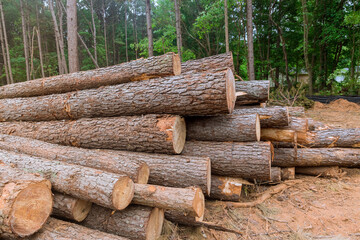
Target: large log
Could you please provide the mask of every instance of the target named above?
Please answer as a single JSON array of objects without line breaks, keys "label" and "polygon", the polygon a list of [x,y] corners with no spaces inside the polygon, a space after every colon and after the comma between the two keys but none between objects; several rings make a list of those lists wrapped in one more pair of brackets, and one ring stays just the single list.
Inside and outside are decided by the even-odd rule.
[{"label": "large log", "polygon": [[273,163],[274,166],[287,167],[301,167],[324,166],[329,166],[352,167],[360,167],[360,149],[350,148],[297,148],[296,150],[289,148],[280,148],[275,150],[275,155]]},{"label": "large log", "polygon": [[168,115],[147,115],[143,116],[128,116],[108,118],[86,118],[73,121],[68,120],[41,122],[6,122],[0,123],[0,132],[5,134],[9,133],[13,135],[31,138],[57,144],[88,148],[98,148],[113,149],[135,151],[156,152],[172,154],[177,154],[181,152],[185,143],[186,129],[184,119],[178,116]]},{"label": "large log", "polygon": [[0,98],[11,98],[26,97],[46,95],[100,87],[101,86],[112,85],[135,81],[144,80],[156,77],[178,75],[181,73],[181,68],[179,56],[173,53],[169,53],[161,56],[151,57],[147,59],[139,59],[134,61],[123,63],[118,65],[91,70],[50,77],[28,81],[0,87]]},{"label": "large log", "polygon": [[286,107],[262,107],[256,106],[258,107],[250,106],[236,106],[236,107],[233,112],[233,114],[239,115],[256,113],[260,115],[260,120],[261,128],[273,128],[277,127],[288,126],[289,124],[289,117],[288,108]]},{"label": "large log", "polygon": [[147,206],[173,210],[180,212],[182,212],[186,215],[190,215],[198,217],[202,216],[204,214],[205,206],[205,199],[201,189],[196,187],[184,188],[173,188],[161,186],[142,184],[135,184],[135,190],[134,197],[132,203]]},{"label": "large log", "polygon": [[345,175],[346,173],[342,171],[343,170],[338,167],[340,166],[331,166],[327,167],[296,167],[296,174],[300,174],[314,176],[318,177],[333,178],[337,178]]},{"label": "large log", "polygon": [[247,93],[245,94],[238,95],[236,101],[236,105],[244,105],[260,103],[266,102],[269,98],[270,82],[269,80],[253,80],[251,81],[236,81],[235,84],[236,92],[237,92]]},{"label": "large log", "polygon": [[208,117],[192,117],[186,118],[186,135],[188,140],[211,141],[232,141],[243,142],[260,141],[260,120],[259,115],[255,113],[255,114],[240,115],[234,114],[230,114],[218,116]]},{"label": "large log", "polygon": [[51,212],[53,204],[53,201],[51,191],[51,183],[47,180],[34,174],[26,173],[18,169],[0,162],[0,238],[2,239],[8,237],[23,237],[31,235],[40,229],[45,223]]},{"label": "large log", "polygon": [[221,176],[237,177],[247,179],[265,180],[266,181],[270,180],[270,171],[273,154],[273,148],[271,142],[249,142],[245,143],[231,142],[218,142],[196,141],[187,141],[184,150],[182,154],[192,156],[206,156],[210,158],[211,162],[212,173]]},{"label": "large log", "polygon": [[130,178],[124,175],[120,175],[86,167],[56,161],[52,161],[37,157],[33,157],[28,155],[0,150],[0,159],[2,159],[5,164],[12,164],[22,169],[39,174],[49,180],[56,191],[81,199],[90,201],[109,208],[121,210],[127,207],[130,203],[133,197],[134,191],[134,183]]},{"label": "large log", "polygon": [[83,221],[87,216],[90,211],[92,206],[91,202],[80,199],[75,198],[71,196],[55,192],[54,195],[54,203],[52,215],[53,215],[71,220],[73,220],[79,222]]},{"label": "large log", "polygon": [[190,72],[199,72],[208,71],[221,70],[225,70],[229,68],[234,72],[235,72],[233,63],[233,59],[232,52],[227,52],[229,53],[225,53],[199,59],[186,61],[181,64],[181,69],[183,73]]},{"label": "large log", "polygon": [[88,216],[81,224],[86,227],[121,236],[134,240],[154,240],[158,239],[161,233],[164,219],[164,210],[162,209],[136,205],[131,205],[127,208],[121,211],[114,212],[110,209],[104,208],[98,205],[94,205]]},{"label": "large log", "polygon": [[30,240],[75,240],[73,239],[80,240],[128,240],[130,239],[111,234],[102,232],[84,227],[80,225],[73,223],[67,222],[53,218],[50,218],[41,230],[32,236],[27,239]]},{"label": "large log", "polygon": [[232,70],[228,70],[212,73],[201,73],[161,78],[151,79],[146,81],[126,83],[118,85],[108,86],[96,89],[80,90],[80,91],[36,97],[9,99],[0,99],[0,121],[6,121],[20,120],[27,121],[44,121],[64,119],[76,119],[90,117],[108,117],[124,115],[161,114],[197,115],[202,116],[209,115],[213,115],[232,112],[235,104],[235,85]]},{"label": "large log", "polygon": [[224,177],[220,176],[212,175],[211,188],[211,193],[209,197],[209,198],[218,200],[233,201],[240,201],[241,199],[242,187],[244,185],[254,185],[249,182],[245,180],[238,178]]},{"label": "large log", "polygon": [[[146,184],[148,180],[150,171],[148,165],[144,162],[137,160],[142,158],[143,154],[131,153],[129,157],[126,152],[112,152],[96,149],[97,150],[84,149],[75,147],[58,145],[33,139],[15,136],[0,134],[0,149],[22,153],[51,160],[62,161],[87,167],[94,168],[123,175],[126,174],[135,182],[139,183]],[[149,154],[145,154],[147,157]]]}]

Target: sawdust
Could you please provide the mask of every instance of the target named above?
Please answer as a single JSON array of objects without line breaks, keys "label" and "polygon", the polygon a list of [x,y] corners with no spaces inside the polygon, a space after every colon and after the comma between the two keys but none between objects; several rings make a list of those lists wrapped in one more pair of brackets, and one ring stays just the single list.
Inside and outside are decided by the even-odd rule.
[{"label": "sawdust", "polygon": [[356,111],[360,111],[360,105],[356,104],[357,103],[350,102],[344,99],[339,99],[327,104],[323,104],[319,102],[315,102],[314,106],[312,110],[324,110],[324,109],[332,111],[343,112]]}]

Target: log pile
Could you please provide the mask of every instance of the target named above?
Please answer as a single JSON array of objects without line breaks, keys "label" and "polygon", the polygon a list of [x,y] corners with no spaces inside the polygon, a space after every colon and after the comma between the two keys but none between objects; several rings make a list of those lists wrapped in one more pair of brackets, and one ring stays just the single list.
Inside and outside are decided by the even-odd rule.
[{"label": "log pile", "polygon": [[[287,179],[294,179],[296,172],[307,172],[314,174],[322,169],[311,171],[304,167],[359,166],[359,132],[356,128],[345,131],[312,127],[320,125],[303,118],[303,110],[284,107],[263,107],[269,96],[270,81],[235,81],[233,74],[233,61],[231,53],[180,63],[177,55],[171,53],[161,56],[138,60],[111,67],[36,80],[0,87],[0,179],[1,201],[6,203],[1,206],[0,238],[59,239],[120,239],[156,239],[160,236],[164,219],[180,224],[221,228],[204,220],[205,199],[239,202],[243,200],[243,187],[260,183],[275,184]],[[29,208],[32,217],[19,211]],[[33,209],[30,205],[35,200],[38,204]]]}]

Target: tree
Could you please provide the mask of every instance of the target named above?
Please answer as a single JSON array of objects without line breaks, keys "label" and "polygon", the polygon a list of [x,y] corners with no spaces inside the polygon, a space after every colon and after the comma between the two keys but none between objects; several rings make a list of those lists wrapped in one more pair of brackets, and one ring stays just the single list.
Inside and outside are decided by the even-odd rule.
[{"label": "tree", "polygon": [[125,41],[126,55],[126,59],[127,63],[129,61],[128,52],[128,42],[127,27],[127,16],[128,18],[127,13],[127,0],[124,1],[125,15],[124,13],[125,19]]},{"label": "tree", "polygon": [[5,19],[3,9],[2,1],[0,1],[0,5],[1,21],[2,26],[3,36],[4,40],[6,57],[6,61],[3,62],[7,62],[6,64],[8,68],[8,71],[10,83],[14,83],[12,71],[10,57],[9,47],[7,33],[5,22]]},{"label": "tree", "polygon": [[251,80],[255,80],[254,60],[254,55],[253,38],[253,34],[252,7],[252,0],[247,0],[246,10],[247,14],[246,18],[247,20],[247,30],[248,50],[248,79]]},{"label": "tree", "polygon": [[70,73],[79,71],[80,70],[79,66],[78,47],[77,26],[77,9],[76,0],[67,0],[67,19],[68,41],[68,51],[69,67],[69,71]]},{"label": "tree", "polygon": [[20,8],[21,12],[22,28],[23,37],[24,51],[26,67],[26,78],[28,82],[30,79],[29,59],[29,53],[28,40],[26,35],[27,33],[26,22],[25,17],[23,0],[20,0]]},{"label": "tree", "polygon": [[181,21],[180,4],[179,0],[174,0],[175,13],[176,19],[176,29],[177,41],[177,45],[178,53],[180,57],[180,60],[182,57],[182,50],[181,52],[182,44],[181,27]]},{"label": "tree", "polygon": [[149,57],[153,56],[153,37],[151,21],[151,5],[150,0],[146,0],[146,14],[147,26],[148,44],[148,51]]},{"label": "tree", "polygon": [[307,4],[306,0],[301,0],[302,4],[303,22],[303,31],[304,42],[303,46],[305,65],[308,73],[309,91],[309,95],[312,95],[313,93],[313,73],[312,66],[309,62],[309,22],[308,17]]},{"label": "tree", "polygon": [[227,0],[224,0],[224,9],[225,25],[225,38],[226,52],[227,52],[231,51],[229,49],[229,38],[228,21],[228,11]]}]

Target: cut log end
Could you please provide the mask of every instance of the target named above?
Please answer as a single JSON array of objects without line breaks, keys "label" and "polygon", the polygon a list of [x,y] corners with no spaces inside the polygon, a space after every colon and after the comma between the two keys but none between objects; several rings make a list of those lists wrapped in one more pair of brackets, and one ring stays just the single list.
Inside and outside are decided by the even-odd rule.
[{"label": "cut log end", "polygon": [[134,195],[134,188],[135,186],[133,181],[128,177],[120,177],[118,181],[115,183],[114,188],[112,194],[112,199],[113,205],[117,210],[121,210],[126,208],[131,202]]},{"label": "cut log end", "polygon": [[260,141],[261,137],[261,131],[260,118],[259,114],[256,114],[256,121],[255,125],[256,129],[256,140],[259,141]]},{"label": "cut log end", "polygon": [[203,194],[201,189],[199,188],[197,188],[195,194],[195,196],[193,200],[193,208],[198,218],[204,215],[205,207],[205,199],[204,194]]},{"label": "cut log end", "polygon": [[148,165],[149,164],[143,163],[140,167],[138,171],[138,176],[136,180],[137,183],[143,184],[147,184],[148,182],[149,177],[150,173],[150,169]]},{"label": "cut log end", "polygon": [[235,81],[233,73],[231,70],[232,69],[227,69],[226,78],[226,96],[228,109],[229,113],[232,113],[234,109],[236,100],[236,96]]},{"label": "cut log end", "polygon": [[154,208],[153,209],[150,214],[146,229],[146,239],[154,239],[154,240],[159,238],[161,234],[164,220],[164,209]]},{"label": "cut log end", "polygon": [[43,226],[50,215],[53,205],[53,200],[51,190],[49,186],[48,181],[38,183],[29,185],[26,189],[22,190],[17,197],[12,207],[12,211],[10,217],[10,222],[12,231],[21,237],[29,236],[33,234],[37,231]]},{"label": "cut log end", "polygon": [[177,54],[173,54],[173,72],[175,76],[178,75],[182,74],[181,73],[181,63],[180,56]]},{"label": "cut log end", "polygon": [[78,199],[75,204],[73,210],[73,216],[75,221],[80,222],[84,220],[87,216],[91,209],[92,205],[92,203],[88,201],[84,200]]},{"label": "cut log end", "polygon": [[173,147],[176,154],[180,154],[182,151],[185,145],[186,135],[186,126],[184,118],[177,116],[175,120],[174,126],[173,129]]}]

